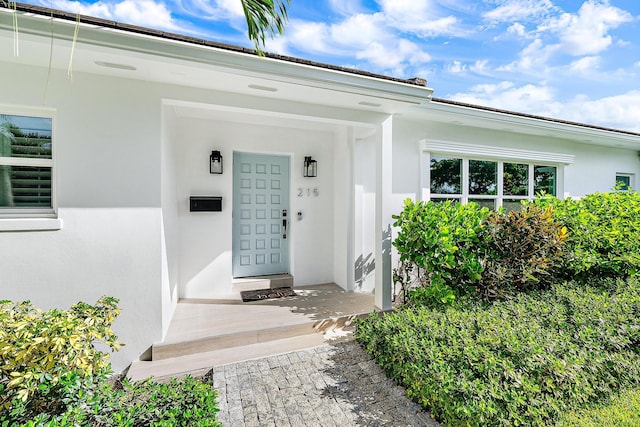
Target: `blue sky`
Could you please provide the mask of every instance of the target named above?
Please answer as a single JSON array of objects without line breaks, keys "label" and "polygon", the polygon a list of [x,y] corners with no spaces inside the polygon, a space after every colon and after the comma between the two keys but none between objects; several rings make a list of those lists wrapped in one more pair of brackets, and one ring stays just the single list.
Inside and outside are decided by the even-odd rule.
[{"label": "blue sky", "polygon": [[[640,132],[640,0],[296,0],[292,0],[289,9],[289,19],[284,36],[267,42],[267,51],[404,78],[419,77],[426,78],[436,97]],[[250,46],[239,0],[101,0],[97,1],[31,0],[25,2],[194,36],[227,43]]]}]

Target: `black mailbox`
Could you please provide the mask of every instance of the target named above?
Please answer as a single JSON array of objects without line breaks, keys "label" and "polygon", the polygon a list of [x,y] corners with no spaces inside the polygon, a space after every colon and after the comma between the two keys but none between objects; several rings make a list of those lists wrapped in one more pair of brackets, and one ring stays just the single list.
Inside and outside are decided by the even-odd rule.
[{"label": "black mailbox", "polygon": [[218,212],[222,211],[222,197],[216,196],[190,196],[190,212]]}]

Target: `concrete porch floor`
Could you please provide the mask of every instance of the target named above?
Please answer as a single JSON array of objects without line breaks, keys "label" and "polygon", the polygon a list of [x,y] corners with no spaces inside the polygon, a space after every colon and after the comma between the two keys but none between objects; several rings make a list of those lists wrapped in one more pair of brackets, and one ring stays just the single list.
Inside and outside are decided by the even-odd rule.
[{"label": "concrete porch floor", "polygon": [[179,300],[164,341],[152,347],[152,361],[138,361],[133,363],[127,373],[130,378],[138,380],[153,376],[157,378],[179,375],[201,369],[318,346],[330,341],[345,340],[353,331],[353,319],[367,314],[375,310],[373,294],[347,292],[333,283],[295,288],[296,296],[244,303],[241,299],[208,300],[190,299]]}]

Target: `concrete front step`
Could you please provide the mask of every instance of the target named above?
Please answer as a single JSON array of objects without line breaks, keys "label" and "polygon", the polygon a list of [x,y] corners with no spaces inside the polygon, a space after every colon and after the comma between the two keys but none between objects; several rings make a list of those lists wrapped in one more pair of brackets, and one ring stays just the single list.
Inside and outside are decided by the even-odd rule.
[{"label": "concrete front step", "polygon": [[363,313],[319,320],[310,320],[302,317],[298,323],[290,323],[262,328],[209,336],[177,342],[155,344],[152,348],[152,360],[156,361],[211,351],[245,346],[312,334],[326,334],[336,330],[344,330],[353,326],[353,320],[358,317],[367,315]]},{"label": "concrete front step", "polygon": [[[337,342],[351,339],[355,328],[353,324],[345,319],[341,323],[345,326],[331,328],[322,333],[312,333],[257,343],[215,350],[151,361],[136,361],[130,367],[126,376],[134,381],[138,381],[151,377],[162,379],[170,377],[180,377],[189,374],[195,376],[206,373],[211,368],[227,364],[270,356],[277,355],[319,346],[329,342]],[[334,322],[324,322],[324,327]]]},{"label": "concrete front step", "polygon": [[282,274],[280,275],[259,276],[234,279],[232,283],[232,289],[234,293],[238,293],[242,291],[263,289],[285,287],[294,287],[294,278],[289,274]]}]

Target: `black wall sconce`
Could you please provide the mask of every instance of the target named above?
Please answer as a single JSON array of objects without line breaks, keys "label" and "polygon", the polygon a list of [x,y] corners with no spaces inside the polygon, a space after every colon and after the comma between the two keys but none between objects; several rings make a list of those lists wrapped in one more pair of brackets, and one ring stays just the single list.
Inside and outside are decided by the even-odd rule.
[{"label": "black wall sconce", "polygon": [[210,157],[210,173],[213,174],[222,174],[223,172],[223,158],[220,151],[212,151]]},{"label": "black wall sconce", "polygon": [[305,158],[303,168],[303,176],[306,177],[316,177],[317,175],[317,161],[313,160],[311,156],[305,156]]}]

